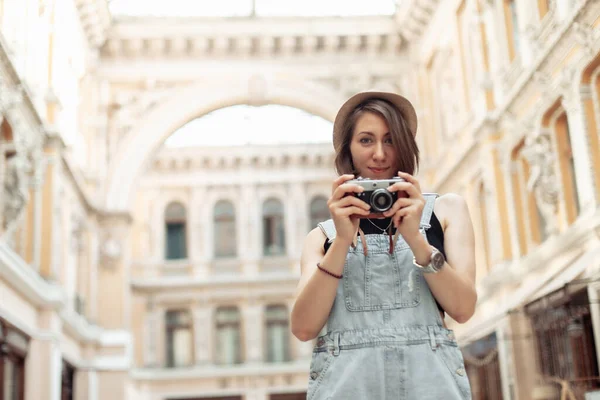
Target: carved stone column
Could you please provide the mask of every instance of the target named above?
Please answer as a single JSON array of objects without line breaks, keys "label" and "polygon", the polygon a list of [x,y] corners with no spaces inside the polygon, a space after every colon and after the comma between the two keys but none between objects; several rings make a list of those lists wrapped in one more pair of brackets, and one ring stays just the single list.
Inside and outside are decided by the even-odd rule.
[{"label": "carved stone column", "polygon": [[564,78],[566,85],[566,91],[563,96],[562,104],[567,113],[568,120],[569,136],[572,150],[575,169],[577,191],[581,213],[583,213],[594,208],[594,201],[595,195],[594,191],[593,168],[591,157],[591,152],[595,151],[589,142],[589,132],[586,117],[584,110],[584,102],[591,98],[591,89],[588,85],[582,86],[574,79],[573,74],[566,73]]},{"label": "carved stone column", "polygon": [[25,370],[25,398],[38,400],[60,400],[61,386],[61,375],[62,357],[58,338],[62,329],[62,324],[60,318],[56,312],[52,310],[45,310],[40,313],[40,327],[41,331],[36,337],[31,339],[29,343],[27,362],[27,367]]},{"label": "carved stone column", "polygon": [[288,211],[286,217],[289,222],[285,228],[288,228],[286,245],[287,249],[287,253],[291,259],[299,259],[300,257],[304,237],[308,231],[307,225],[308,209],[306,190],[305,186],[303,182],[293,182],[289,187]]},{"label": "carved stone column", "polygon": [[157,359],[157,344],[160,314],[159,308],[155,307],[154,301],[151,297],[147,302],[146,309],[146,313],[144,325],[144,349],[143,358],[145,367],[154,367],[158,366]]},{"label": "carved stone column", "polygon": [[249,276],[255,276],[258,272],[258,261],[260,256],[261,246],[261,238],[258,227],[261,210],[257,200],[257,190],[254,184],[248,183],[241,186],[239,214],[238,232],[239,254],[244,263],[244,275]]},{"label": "carved stone column", "polygon": [[127,329],[131,322],[131,309],[129,289],[129,267],[131,263],[130,248],[130,233],[132,218],[128,213],[113,213],[100,215],[99,221],[100,229],[100,255],[98,277],[98,291],[103,294],[102,302],[98,301],[98,321],[101,326],[111,329]]},{"label": "carved stone column", "polygon": [[209,303],[204,303],[202,304],[198,304],[193,311],[193,326],[194,338],[195,360],[195,365],[205,365],[213,363],[213,350],[216,344],[214,337],[214,308]]},{"label": "carved stone column", "polygon": [[264,340],[263,305],[255,302],[254,300],[250,299],[248,303],[243,305],[242,310],[244,331],[243,336],[245,343],[245,361],[248,363],[259,363],[263,361],[264,357]]},{"label": "carved stone column", "polygon": [[191,189],[190,201],[188,209],[189,215],[188,222],[189,220],[189,252],[188,256],[194,269],[194,273],[197,277],[204,278],[208,277],[208,261],[207,236],[213,233],[208,231],[209,224],[201,211],[205,205],[201,201],[206,195],[206,189],[200,185]]}]

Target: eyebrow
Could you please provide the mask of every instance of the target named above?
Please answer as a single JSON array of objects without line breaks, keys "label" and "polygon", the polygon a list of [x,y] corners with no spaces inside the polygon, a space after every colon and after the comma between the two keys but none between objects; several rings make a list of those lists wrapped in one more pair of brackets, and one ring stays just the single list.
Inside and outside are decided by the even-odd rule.
[{"label": "eyebrow", "polygon": [[[372,136],[375,136],[375,134],[369,131],[360,131],[362,132],[358,132],[358,135],[364,134]],[[383,136],[391,135],[391,133],[390,132],[386,132]]]}]

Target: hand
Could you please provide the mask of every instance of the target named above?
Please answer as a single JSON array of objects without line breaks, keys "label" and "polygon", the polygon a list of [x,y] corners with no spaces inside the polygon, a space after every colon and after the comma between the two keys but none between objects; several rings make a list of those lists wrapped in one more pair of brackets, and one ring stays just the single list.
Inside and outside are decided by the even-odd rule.
[{"label": "hand", "polygon": [[342,240],[346,243],[351,244],[353,240],[359,224],[360,216],[367,216],[370,212],[370,205],[354,196],[354,193],[358,193],[365,190],[358,185],[344,183],[349,180],[354,179],[354,175],[348,174],[339,177],[333,182],[332,189],[332,195],[328,201],[328,207],[336,228],[336,237]]},{"label": "hand", "polygon": [[392,222],[399,232],[408,243],[412,242],[414,238],[418,238],[421,218],[425,204],[425,200],[422,194],[418,180],[408,173],[402,172],[398,172],[398,176],[404,179],[406,182],[398,182],[388,188],[389,192],[398,192],[398,198],[391,208],[383,214],[386,217],[392,217]]}]

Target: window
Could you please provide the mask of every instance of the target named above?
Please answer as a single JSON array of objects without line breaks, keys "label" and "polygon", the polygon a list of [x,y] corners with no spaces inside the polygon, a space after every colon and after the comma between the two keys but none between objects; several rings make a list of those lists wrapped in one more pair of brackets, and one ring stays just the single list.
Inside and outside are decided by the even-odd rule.
[{"label": "window", "polygon": [[238,364],[242,362],[241,349],[240,340],[241,342],[240,321],[239,310],[235,307],[222,307],[217,309],[216,314],[216,348],[217,356],[216,363],[220,365],[225,365]]},{"label": "window", "polygon": [[169,310],[166,314],[166,333],[167,367],[179,367],[192,365],[193,360],[192,331],[191,315],[189,311],[177,310]]},{"label": "window", "polygon": [[74,400],[74,386],[75,368],[67,362],[63,360],[62,366],[61,381],[61,400]]},{"label": "window", "polygon": [[327,203],[327,199],[323,196],[320,196],[313,198],[310,204],[310,223],[309,230],[311,230],[316,227],[317,227],[318,223],[322,222],[330,218],[330,215]]},{"label": "window", "polygon": [[567,381],[578,398],[584,398],[583,393],[598,389],[600,385],[597,379],[599,371],[596,356],[596,350],[590,311],[590,300],[586,289],[577,290],[572,286],[566,285],[562,288],[524,307],[526,312],[531,319],[535,339],[537,346],[538,367],[543,376],[554,377]]},{"label": "window", "polygon": [[184,259],[187,257],[186,242],[186,211],[184,206],[180,203],[170,203],[167,207],[165,213],[166,251],[165,252],[167,260]]},{"label": "window", "polygon": [[268,362],[285,362],[290,360],[289,347],[289,338],[288,334],[289,330],[288,325],[288,312],[286,306],[268,306],[266,312],[266,340],[267,342],[265,348],[267,353],[266,358]]},{"label": "window", "polygon": [[465,366],[471,385],[473,400],[502,400],[502,381],[500,373],[500,368],[498,356],[498,351],[497,338],[495,333],[480,339],[466,347],[463,351]]},{"label": "window", "polygon": [[0,400],[24,400],[25,376],[25,360],[28,343],[28,339],[19,332],[0,320]]},{"label": "window", "polygon": [[504,0],[505,19],[506,23],[506,28],[508,35],[508,39],[509,57],[512,62],[519,52],[520,42],[519,28],[516,5],[516,0]]},{"label": "window", "polygon": [[263,217],[263,255],[281,255],[285,254],[285,242],[283,206],[279,200],[273,199],[269,199],[264,202],[262,211]]},{"label": "window", "polygon": [[562,179],[563,192],[565,197],[567,220],[569,224],[573,223],[580,212],[579,197],[576,182],[576,173],[570,135],[568,118],[566,113],[562,113],[555,122],[555,129],[558,151],[558,158]]},{"label": "window", "polygon": [[220,201],[215,205],[214,212],[214,251],[215,257],[235,257],[237,253],[235,212],[233,204],[228,201]]}]

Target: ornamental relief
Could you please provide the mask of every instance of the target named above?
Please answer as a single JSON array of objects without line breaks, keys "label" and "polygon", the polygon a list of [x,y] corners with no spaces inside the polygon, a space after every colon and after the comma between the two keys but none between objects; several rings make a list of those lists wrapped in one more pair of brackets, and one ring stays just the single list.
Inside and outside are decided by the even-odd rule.
[{"label": "ornamental relief", "polygon": [[10,156],[2,155],[5,159],[4,174],[0,178],[3,202],[1,202],[3,217],[2,222],[3,238],[9,242],[22,216],[29,197],[29,186],[36,182],[42,167],[42,141],[43,133],[37,129],[31,129],[21,112],[20,107],[22,103],[24,94],[20,87],[8,84],[0,75],[0,125],[6,120],[13,133],[12,141],[7,144],[14,146],[14,152]]},{"label": "ornamental relief", "polygon": [[557,232],[558,229],[556,215],[558,211],[558,199],[560,187],[558,181],[558,177],[555,170],[556,155],[552,147],[550,132],[545,129],[539,129],[534,131],[525,138],[525,148],[521,151],[531,168],[530,175],[527,185],[528,192],[532,192],[540,212],[545,221],[546,234],[551,235]]}]

